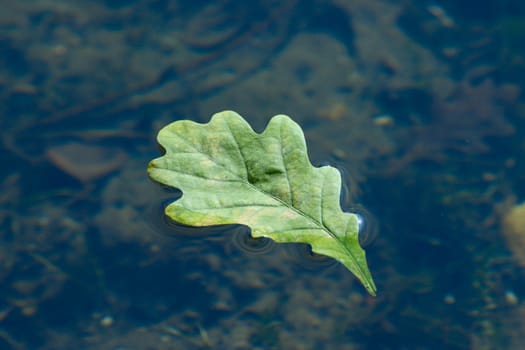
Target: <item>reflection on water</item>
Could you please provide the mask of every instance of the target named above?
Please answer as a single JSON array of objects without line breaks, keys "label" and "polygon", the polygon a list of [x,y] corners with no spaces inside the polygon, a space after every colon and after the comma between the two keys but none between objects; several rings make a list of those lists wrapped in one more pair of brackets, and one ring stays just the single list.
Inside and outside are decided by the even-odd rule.
[{"label": "reflection on water", "polygon": [[366,247],[373,243],[377,237],[379,230],[377,220],[370,212],[365,209],[361,207],[354,206],[351,211],[356,214],[358,218],[359,230],[359,242],[362,247]]}]

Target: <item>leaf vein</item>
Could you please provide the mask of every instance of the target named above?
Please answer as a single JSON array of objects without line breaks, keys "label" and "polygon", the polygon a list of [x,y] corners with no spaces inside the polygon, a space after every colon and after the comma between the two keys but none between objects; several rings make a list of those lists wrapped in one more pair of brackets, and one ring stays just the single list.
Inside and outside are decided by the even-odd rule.
[{"label": "leaf vein", "polygon": [[293,208],[294,204],[294,198],[292,188],[292,186],[290,182],[288,170],[286,163],[284,154],[283,135],[282,128],[284,124],[282,122],[279,129],[280,135],[279,141],[280,145],[281,162],[282,160],[284,170],[284,174],[286,179],[286,183],[287,183],[290,202],[290,203]]},{"label": "leaf vein", "polygon": [[220,205],[220,207],[207,207],[193,208],[193,210],[212,210],[231,209],[237,208],[252,207],[260,207],[273,208],[277,208],[281,207],[277,205],[263,204],[241,204],[237,205],[229,205],[231,206]]},{"label": "leaf vein", "polygon": [[183,172],[179,170],[170,170],[170,172],[174,172],[179,174],[189,176],[211,181],[220,182],[230,183],[241,182],[241,181],[234,179],[222,179],[212,178],[197,174],[191,173]]},{"label": "leaf vein", "polygon": [[[230,169],[223,164],[222,164],[218,162],[208,154],[203,151],[199,149],[190,141],[186,139],[179,134],[173,134],[174,138],[178,138],[188,145],[193,149],[199,154],[203,155],[213,163],[225,170],[236,177],[240,177],[235,173]],[[189,152],[173,152],[176,154],[187,153],[191,153]]]},{"label": "leaf vein", "polygon": [[249,177],[249,171],[245,156],[244,155],[241,148],[239,143],[232,130],[230,125],[228,121],[227,120],[225,124],[226,124],[231,135],[233,140],[234,140],[236,148],[241,158],[242,162],[243,166],[244,164],[245,175],[245,179],[248,179]]}]

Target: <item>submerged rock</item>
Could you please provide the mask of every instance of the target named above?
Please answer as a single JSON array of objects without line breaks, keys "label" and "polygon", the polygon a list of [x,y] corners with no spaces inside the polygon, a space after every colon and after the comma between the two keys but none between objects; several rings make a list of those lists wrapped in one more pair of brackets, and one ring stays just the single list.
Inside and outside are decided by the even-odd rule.
[{"label": "submerged rock", "polygon": [[87,182],[101,177],[121,167],[127,158],[125,152],[119,149],[76,142],[69,142],[62,145],[51,147],[47,149],[46,154],[47,158],[56,166],[68,174],[82,182]]},{"label": "submerged rock", "polygon": [[512,207],[503,217],[503,233],[507,242],[507,245],[520,265],[525,267],[525,202]]}]

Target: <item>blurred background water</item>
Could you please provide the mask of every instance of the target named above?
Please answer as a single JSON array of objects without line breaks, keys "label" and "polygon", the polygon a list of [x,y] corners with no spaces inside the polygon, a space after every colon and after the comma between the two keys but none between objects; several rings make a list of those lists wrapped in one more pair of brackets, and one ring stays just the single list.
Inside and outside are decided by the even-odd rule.
[{"label": "blurred background water", "polygon": [[[329,0],[177,1],[0,0],[0,349],[525,349],[525,167],[524,154],[525,4],[519,0],[447,1]],[[374,215],[369,224],[378,226],[378,235],[366,248],[371,271],[378,287],[378,297],[370,297],[345,268],[310,256],[302,246],[278,245],[252,250],[238,243],[244,230],[187,230],[164,223],[161,205],[179,194],[162,189],[147,178],[146,163],[160,154],[154,139],[159,128],[179,118],[207,122],[213,113],[226,109],[238,111],[259,131],[274,114],[287,113],[303,127],[314,164],[332,163],[345,171],[346,207],[361,206]]]}]

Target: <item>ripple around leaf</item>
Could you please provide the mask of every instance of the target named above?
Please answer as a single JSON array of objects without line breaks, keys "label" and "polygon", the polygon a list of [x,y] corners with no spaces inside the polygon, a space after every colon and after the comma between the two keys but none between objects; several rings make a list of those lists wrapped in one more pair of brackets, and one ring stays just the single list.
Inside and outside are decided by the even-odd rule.
[{"label": "ripple around leaf", "polygon": [[348,268],[361,282],[371,295],[375,295],[376,288],[368,268],[364,250],[360,247],[358,233],[359,227],[358,218],[355,214],[343,212],[340,205],[341,177],[338,170],[329,166],[313,167],[308,157],[304,135],[300,126],[285,115],[277,115],[271,119],[266,129],[260,134],[256,133],[240,115],[231,111],[225,111],[214,115],[209,123],[201,124],[186,120],[177,121],[166,126],[158,133],[158,142],[167,151],[162,157],[152,160],[148,167],[149,176],[157,182],[180,189],[183,193],[182,197],[167,206],[165,212],[172,219],[185,225],[200,227],[227,224],[242,224],[250,227],[252,237],[266,237],[280,243],[293,242],[310,244],[313,252],[334,258]]},{"label": "ripple around leaf", "polygon": [[232,240],[236,247],[244,251],[248,252],[252,254],[264,254],[268,252],[272,249],[273,245],[273,241],[269,238],[265,237],[252,237],[249,231],[244,227],[239,227],[238,229],[232,232]]},{"label": "ripple around leaf", "polygon": [[330,258],[324,255],[317,254],[313,252],[310,246],[303,244],[295,244],[288,249],[288,253],[291,257],[294,262],[301,268],[308,271],[320,271],[325,270],[332,267],[336,264],[336,260]]}]

